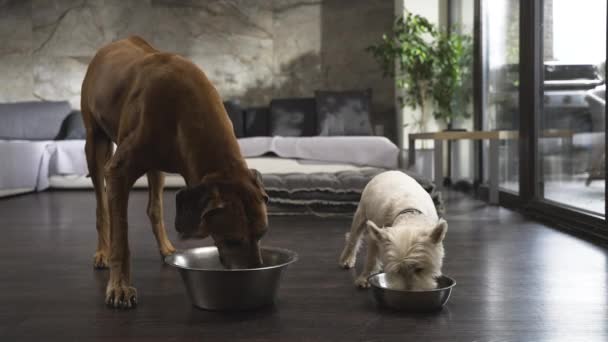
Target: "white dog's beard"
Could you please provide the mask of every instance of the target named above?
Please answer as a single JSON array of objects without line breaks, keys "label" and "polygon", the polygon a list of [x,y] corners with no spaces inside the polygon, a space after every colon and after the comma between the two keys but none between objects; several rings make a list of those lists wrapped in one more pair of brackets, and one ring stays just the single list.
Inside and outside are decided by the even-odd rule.
[{"label": "white dog's beard", "polygon": [[398,290],[407,290],[407,284],[405,279],[399,274],[391,273],[387,273],[386,276],[386,280],[388,288]]}]

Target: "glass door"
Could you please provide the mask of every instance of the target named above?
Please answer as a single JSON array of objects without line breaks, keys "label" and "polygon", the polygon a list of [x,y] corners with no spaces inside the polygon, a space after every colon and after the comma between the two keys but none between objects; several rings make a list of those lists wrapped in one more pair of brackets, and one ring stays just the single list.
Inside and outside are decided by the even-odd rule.
[{"label": "glass door", "polygon": [[542,106],[540,116],[537,145],[539,160],[540,193],[538,197],[544,201],[601,216],[605,216],[605,96],[606,32],[607,4],[606,0],[588,0],[584,1],[560,0],[543,0],[543,22],[542,53],[543,57]]},{"label": "glass door", "polygon": [[[519,23],[519,0],[482,0],[481,4],[482,26],[482,87],[483,91],[482,100],[482,123],[481,128],[486,131],[491,131],[495,130],[517,132],[519,125],[519,42],[520,38]],[[511,192],[518,192],[519,186],[519,152],[517,139],[501,140],[498,146],[498,151],[491,151],[488,141],[483,142],[484,179],[489,180],[489,172],[494,172],[489,162],[498,158],[498,184],[501,189]]]}]

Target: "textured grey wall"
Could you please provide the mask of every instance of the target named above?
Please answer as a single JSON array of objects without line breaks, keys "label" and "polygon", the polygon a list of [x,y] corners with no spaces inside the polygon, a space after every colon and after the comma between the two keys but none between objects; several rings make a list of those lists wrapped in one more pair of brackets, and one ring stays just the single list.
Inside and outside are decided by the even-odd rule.
[{"label": "textured grey wall", "polygon": [[246,105],[266,105],[272,97],[289,96],[311,96],[316,89],[333,90],[372,88],[374,97],[374,120],[390,128],[394,122],[393,106],[394,88],[391,80],[383,79],[376,64],[363,49],[380,38],[382,33],[389,30],[394,17],[393,0],[228,0],[224,1],[208,0],[0,0],[0,102],[7,102],[36,99],[51,100],[68,99],[77,109],[81,83],[88,63],[99,47],[111,41],[135,34],[142,36],[159,49],[178,53],[192,60],[204,70],[224,98],[236,98]]}]

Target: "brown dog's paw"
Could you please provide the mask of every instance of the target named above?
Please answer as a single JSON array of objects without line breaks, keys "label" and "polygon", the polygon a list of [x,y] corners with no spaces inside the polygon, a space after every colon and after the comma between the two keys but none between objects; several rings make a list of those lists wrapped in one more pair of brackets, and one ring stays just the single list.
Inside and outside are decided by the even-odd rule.
[{"label": "brown dog's paw", "polygon": [[160,250],[161,255],[163,258],[170,255],[174,254],[176,250],[170,242],[168,242],[165,246],[161,247]]},{"label": "brown dog's paw", "polygon": [[137,292],[135,288],[130,286],[122,285],[112,285],[108,284],[106,291],[106,297],[105,301],[107,305],[113,308],[125,309],[129,309],[134,308],[137,304]]},{"label": "brown dog's paw", "polygon": [[366,289],[370,287],[367,277],[358,277],[355,281],[355,285],[359,288],[364,289]]},{"label": "brown dog's paw", "polygon": [[105,252],[99,251],[97,251],[94,255],[94,268],[97,269],[106,269],[110,266],[109,265],[108,257]]}]

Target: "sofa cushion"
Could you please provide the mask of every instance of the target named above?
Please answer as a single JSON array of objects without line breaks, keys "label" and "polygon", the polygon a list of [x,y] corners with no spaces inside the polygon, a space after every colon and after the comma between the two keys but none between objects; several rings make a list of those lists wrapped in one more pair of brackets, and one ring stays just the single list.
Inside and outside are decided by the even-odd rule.
[{"label": "sofa cushion", "polygon": [[230,100],[223,102],[226,111],[229,117],[232,122],[235,134],[237,138],[243,137],[245,136],[244,131],[244,115],[243,110],[238,101]]},{"label": "sofa cushion", "polygon": [[285,99],[275,99],[270,102],[270,136],[312,136],[316,134],[316,102],[314,98],[287,98]]},{"label": "sofa cushion", "polygon": [[245,136],[248,137],[265,136],[269,136],[269,111],[267,107],[254,107],[248,108],[245,112]]},{"label": "sofa cushion", "polygon": [[58,137],[64,119],[70,114],[71,110],[70,104],[66,101],[52,102],[33,102],[28,102],[6,103],[0,104],[0,139],[41,140],[52,140]]},{"label": "sofa cushion", "polygon": [[86,139],[86,132],[83,121],[82,114],[80,110],[74,110],[67,116],[63,122],[60,132],[57,138],[59,140],[75,140]]},{"label": "sofa cushion", "polygon": [[[266,173],[262,174],[264,187],[270,199],[268,207],[271,212],[280,212],[284,214],[303,214],[332,215],[343,214],[352,216],[357,207],[364,188],[373,177],[387,170],[379,168],[366,168],[357,170],[351,170],[328,173],[302,173],[298,172],[278,174]],[[416,180],[430,195],[434,203],[439,217],[443,216],[445,212],[445,207],[440,191],[436,190],[434,183],[428,179],[408,170],[401,170]]]},{"label": "sofa cushion", "polygon": [[359,136],[372,135],[372,128],[370,120],[371,96],[371,89],[364,91],[316,91],[315,95],[318,118],[318,134],[325,136],[355,135]]}]

